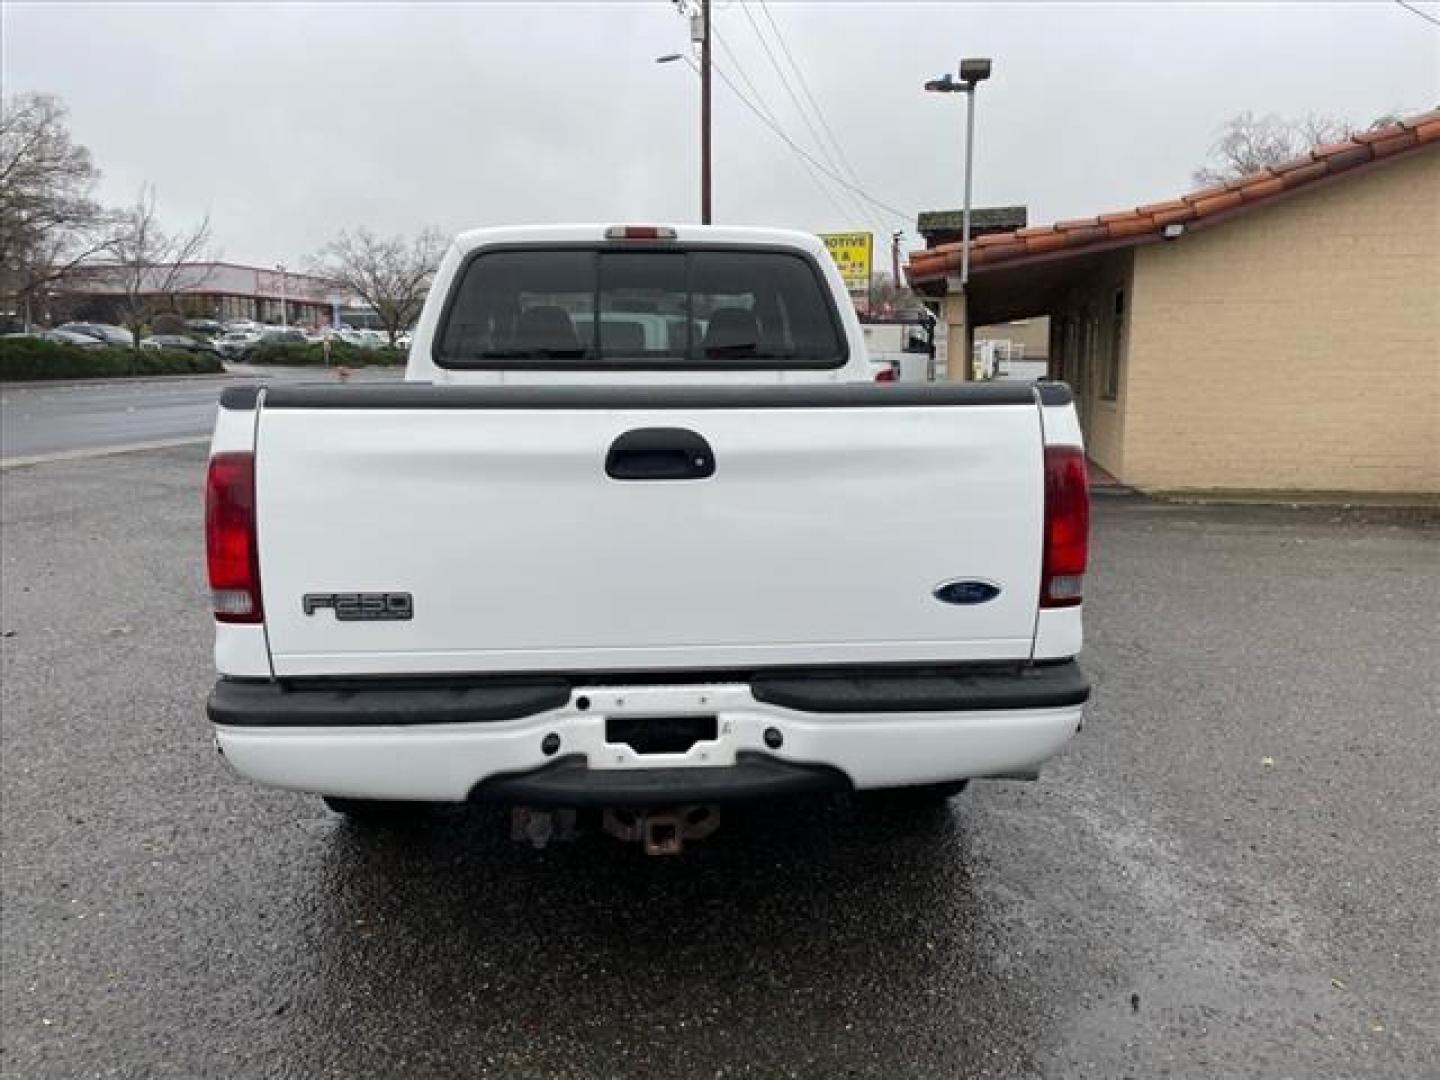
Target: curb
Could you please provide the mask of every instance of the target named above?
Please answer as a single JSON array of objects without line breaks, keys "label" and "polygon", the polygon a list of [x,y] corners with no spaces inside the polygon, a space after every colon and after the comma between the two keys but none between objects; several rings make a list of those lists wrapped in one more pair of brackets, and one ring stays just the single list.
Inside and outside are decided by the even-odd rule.
[{"label": "curb", "polygon": [[42,454],[0,458],[0,472],[14,468],[55,462],[76,460],[151,450],[155,450],[194,445],[208,444],[211,440],[211,435],[201,435],[110,446],[75,449]]},{"label": "curb", "polygon": [[114,378],[106,377],[87,379],[24,380],[0,382],[0,393],[12,389],[63,388],[102,386],[121,386],[129,384],[152,385],[158,383],[173,382],[178,383],[253,377],[258,378],[264,376],[227,372],[218,374],[206,373],[186,375],[167,375],[137,376]]}]

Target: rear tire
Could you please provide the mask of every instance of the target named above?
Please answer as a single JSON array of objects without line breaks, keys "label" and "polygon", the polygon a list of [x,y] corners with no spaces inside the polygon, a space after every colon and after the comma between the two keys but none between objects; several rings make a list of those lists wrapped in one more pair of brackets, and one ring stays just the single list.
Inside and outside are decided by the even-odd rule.
[{"label": "rear tire", "polygon": [[425,803],[387,800],[378,800],[323,796],[323,800],[330,810],[345,817],[358,824],[371,825],[396,825],[411,822],[423,814],[427,807]]}]

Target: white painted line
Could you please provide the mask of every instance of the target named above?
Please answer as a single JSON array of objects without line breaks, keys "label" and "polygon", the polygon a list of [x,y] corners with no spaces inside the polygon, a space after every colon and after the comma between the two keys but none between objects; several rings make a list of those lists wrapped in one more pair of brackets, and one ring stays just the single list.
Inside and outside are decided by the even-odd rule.
[{"label": "white painted line", "polygon": [[72,460],[209,443],[212,436],[202,435],[102,447],[89,447],[28,456],[17,456],[0,459],[0,470],[58,461]]}]

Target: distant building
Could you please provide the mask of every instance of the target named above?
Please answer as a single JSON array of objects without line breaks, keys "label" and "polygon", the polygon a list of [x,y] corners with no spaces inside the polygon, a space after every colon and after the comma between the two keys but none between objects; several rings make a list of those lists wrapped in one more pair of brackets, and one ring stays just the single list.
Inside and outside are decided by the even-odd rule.
[{"label": "distant building", "polygon": [[1440,489],[1440,120],[1438,110],[1341,141],[1242,178],[1167,200],[1042,227],[981,236],[971,243],[969,287],[960,290],[961,244],[948,244],[910,256],[909,283],[940,310],[950,378],[969,379],[969,366],[948,359],[968,356],[977,326],[1049,316],[1048,374],[1071,384],[1091,460],[1125,484],[1153,491],[1380,493],[1432,500]]},{"label": "distant building", "polygon": [[[149,274],[151,292],[142,287],[142,293],[157,301],[153,307],[173,310],[187,317],[220,320],[251,320],[262,323],[321,326],[346,318],[364,305],[339,283],[314,275],[221,262],[183,263],[172,276],[170,267],[157,268]],[[57,320],[78,318],[115,323],[120,317],[125,287],[115,266],[93,264],[78,268],[53,290],[49,305]]]},{"label": "distant building", "polygon": [[[1027,207],[1023,206],[971,207],[971,240],[984,235],[1014,231],[1027,226]],[[963,238],[963,210],[922,211],[917,218],[917,231],[925,240],[927,250],[943,244],[960,243]]]}]

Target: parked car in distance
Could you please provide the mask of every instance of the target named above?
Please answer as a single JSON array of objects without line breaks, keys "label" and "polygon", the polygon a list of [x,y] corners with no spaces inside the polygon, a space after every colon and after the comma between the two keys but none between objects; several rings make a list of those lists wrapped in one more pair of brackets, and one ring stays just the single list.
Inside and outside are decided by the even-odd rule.
[{"label": "parked car in distance", "polygon": [[252,345],[259,340],[260,335],[256,332],[246,331],[233,331],[226,333],[214,341],[214,345],[217,351],[225,358],[238,358]]},{"label": "parked car in distance", "polygon": [[357,329],[344,325],[335,328],[335,339],[357,348],[375,348],[377,344],[371,335],[375,332]]},{"label": "parked car in distance", "polygon": [[75,334],[85,335],[98,340],[105,344],[132,347],[135,343],[133,334],[123,327],[108,324],[84,322],[69,322],[55,328],[59,331]]},{"label": "parked car in distance", "polygon": [[152,335],[141,340],[141,347],[148,349],[168,349],[222,355],[216,345],[209,341],[183,335]]},{"label": "parked car in distance", "polygon": [[222,328],[225,333],[234,333],[255,332],[262,328],[260,325],[252,320],[228,320],[222,324]]},{"label": "parked car in distance", "polygon": [[185,322],[186,327],[190,332],[208,337],[217,337],[225,332],[224,326],[218,320],[202,319],[190,319]]},{"label": "parked car in distance", "polygon": [[105,348],[106,342],[90,335],[58,330],[33,330],[29,331],[10,333],[2,336],[7,339],[26,339],[43,340],[61,344],[86,348]]},{"label": "parked car in distance", "polygon": [[249,341],[239,349],[238,356],[242,359],[250,359],[259,349],[273,345],[306,345],[308,342],[304,332],[297,328],[288,328],[268,327],[251,336]]}]

